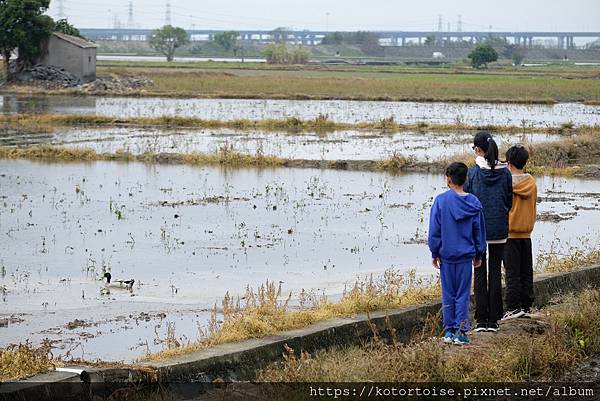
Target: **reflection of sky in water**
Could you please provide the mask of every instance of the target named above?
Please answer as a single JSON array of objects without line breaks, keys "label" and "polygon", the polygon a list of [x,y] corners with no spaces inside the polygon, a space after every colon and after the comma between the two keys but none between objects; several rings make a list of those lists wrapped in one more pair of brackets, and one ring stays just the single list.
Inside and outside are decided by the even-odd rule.
[{"label": "reflection of sky in water", "polygon": [[[121,148],[137,154],[148,152],[188,153],[193,152],[213,152],[225,145],[233,145],[234,149],[240,152],[255,154],[260,150],[265,154],[294,159],[354,160],[377,160],[389,157],[395,152],[405,156],[413,156],[420,160],[435,159],[445,156],[470,152],[473,134],[469,132],[463,133],[406,132],[391,134],[385,134],[375,131],[341,131],[325,134],[306,133],[294,134],[279,132],[241,131],[225,129],[186,130],[158,130],[123,128],[107,128],[105,129],[69,129],[57,134],[41,134],[9,133],[0,134],[0,144],[9,145],[20,145],[41,143],[79,147],[92,148],[99,152],[114,152]],[[495,137],[500,147],[516,143],[529,143],[558,140],[561,136],[546,134],[496,134]]]},{"label": "reflection of sky in water", "polygon": [[27,112],[36,112],[70,114],[93,114],[120,117],[153,116],[181,116],[221,120],[244,119],[280,119],[293,116],[305,119],[313,119],[321,114],[328,116],[331,120],[350,123],[376,121],[386,118],[393,117],[396,122],[405,123],[425,122],[435,124],[506,125],[519,126],[558,126],[563,123],[572,122],[577,125],[600,125],[600,106],[585,105],[580,103],[564,103],[553,105],[538,105],[471,103],[368,102],[331,100],[326,101],[294,100],[203,99],[150,98],[86,97],[24,97],[4,96],[2,108],[4,113]]},{"label": "reflection of sky in water", "polygon": [[[6,343],[51,326],[62,325],[70,320],[132,314],[144,310],[176,309],[182,311],[166,318],[178,320],[184,334],[196,339],[197,328],[189,321],[206,321],[205,312],[196,317],[189,309],[209,307],[227,291],[240,294],[247,284],[255,287],[268,280],[282,281],[284,290],[316,289],[336,295],[359,274],[380,273],[391,266],[404,270],[416,268],[420,275],[433,275],[425,240],[429,209],[433,197],[445,188],[442,176],[421,174],[393,176],[379,173],[300,169],[234,170],[128,163],[86,163],[50,164],[21,161],[0,161],[0,255],[7,274],[0,281],[9,291],[0,306],[0,313],[31,312],[25,323],[5,329],[1,337]],[[574,219],[557,223],[539,222],[534,233],[534,252],[551,249],[563,251],[583,238],[598,242],[599,230],[599,195],[582,194],[598,190],[597,182],[573,179],[539,178],[540,194],[558,196],[546,192],[577,192],[565,202],[541,202],[540,212],[572,213],[575,206],[582,206]],[[140,327],[129,321],[88,330],[102,330],[105,335],[88,341],[85,346],[90,354],[102,355],[101,345],[114,338],[113,351],[154,337],[153,323]],[[99,295],[100,284],[94,279],[104,265],[110,268],[114,277],[134,278],[143,285],[130,294],[114,292],[111,300]],[[120,220],[115,210],[121,211],[124,219]],[[122,353],[134,355],[140,349]]]}]

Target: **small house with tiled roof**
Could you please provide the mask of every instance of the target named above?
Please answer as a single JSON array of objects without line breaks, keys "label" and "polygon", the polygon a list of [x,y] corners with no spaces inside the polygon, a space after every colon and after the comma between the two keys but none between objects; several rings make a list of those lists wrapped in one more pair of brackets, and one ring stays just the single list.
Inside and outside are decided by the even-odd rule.
[{"label": "small house with tiled roof", "polygon": [[50,65],[60,67],[78,76],[84,83],[96,80],[96,65],[97,45],[82,38],[65,34],[58,32],[54,32],[47,41],[44,47],[43,54],[39,61],[39,64]]}]

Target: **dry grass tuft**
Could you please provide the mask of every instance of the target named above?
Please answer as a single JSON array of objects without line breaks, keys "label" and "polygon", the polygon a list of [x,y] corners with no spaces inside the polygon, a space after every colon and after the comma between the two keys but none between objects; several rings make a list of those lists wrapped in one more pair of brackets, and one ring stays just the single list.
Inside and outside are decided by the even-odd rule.
[{"label": "dry grass tuft", "polygon": [[24,378],[47,371],[58,366],[63,365],[61,361],[54,358],[51,352],[52,347],[49,341],[45,341],[38,347],[34,347],[28,342],[16,345],[11,345],[4,349],[0,349],[0,381],[9,381]]},{"label": "dry grass tuft", "polygon": [[474,125],[468,125],[459,122],[452,124],[430,124],[423,122],[411,124],[404,124],[396,122],[393,117],[385,118],[379,121],[369,122],[345,123],[332,121],[327,114],[321,114],[313,119],[305,120],[294,117],[280,119],[250,120],[246,119],[226,120],[209,120],[192,117],[167,116],[153,117],[140,117],[118,118],[90,115],[30,114],[0,115],[0,125],[10,128],[40,132],[51,132],[55,127],[72,126],[146,126],[198,128],[225,128],[243,130],[258,129],[268,131],[287,131],[292,132],[307,131],[323,133],[339,130],[357,129],[384,130],[390,132],[415,131],[444,132],[469,131],[479,131],[484,130],[492,132],[513,133],[542,133],[565,134],[590,133],[597,132],[600,127],[581,127],[570,129],[562,127],[550,128],[491,125],[482,126]]},{"label": "dry grass tuft", "polygon": [[402,155],[395,151],[391,155],[388,159],[381,160],[376,163],[376,169],[379,170],[386,171],[394,173],[398,172],[415,163],[416,159],[411,156],[407,157]]},{"label": "dry grass tuft", "polygon": [[99,154],[93,150],[89,149],[58,147],[41,145],[22,148],[12,147],[0,147],[0,158],[7,159],[41,159],[67,161],[91,161],[103,159],[103,155]]},{"label": "dry grass tuft", "polygon": [[241,167],[249,166],[262,167],[269,167],[280,166],[284,164],[286,160],[275,156],[266,156],[260,148],[257,153],[253,155],[236,152],[232,144],[226,144],[214,153],[210,154],[196,153],[186,154],[182,155],[182,159],[185,164],[196,165],[206,165],[217,164],[226,166]]},{"label": "dry grass tuft", "polygon": [[213,153],[193,153],[187,154],[165,153],[156,153],[148,152],[138,155],[122,150],[118,150],[113,153],[99,153],[91,149],[41,145],[21,148],[17,147],[0,147],[0,159],[22,159],[59,161],[63,162],[70,161],[134,161],[150,163],[181,163],[198,166],[207,165],[220,165],[230,167],[243,167],[247,166],[262,167],[279,166],[285,164],[286,160],[273,156],[267,156],[260,150],[254,155],[239,153],[230,145],[226,145]]},{"label": "dry grass tuft", "polygon": [[526,168],[528,172],[535,174],[539,173],[547,175],[561,175],[570,176],[574,175],[578,166],[600,162],[600,137],[598,134],[598,127],[594,128],[586,128],[581,131],[581,134],[563,139],[559,141],[535,144],[529,147],[530,153],[530,159]]},{"label": "dry grass tuft", "polygon": [[255,291],[248,287],[244,296],[235,300],[227,293],[222,303],[222,309],[214,308],[208,328],[202,331],[200,339],[196,342],[177,347],[172,347],[159,353],[147,356],[147,360],[157,361],[203,349],[220,344],[274,335],[284,331],[305,327],[315,322],[340,317],[347,317],[366,312],[391,309],[423,303],[430,300],[439,298],[441,292],[439,283],[432,278],[428,279],[419,278],[413,270],[406,275],[394,270],[387,270],[380,279],[375,279],[371,276],[362,280],[357,280],[351,288],[344,291],[339,302],[329,302],[325,296],[303,290],[298,296],[299,302],[297,306],[291,306],[292,293],[283,296],[281,286],[269,281]]},{"label": "dry grass tuft", "polygon": [[536,262],[536,270],[538,271],[551,273],[572,271],[582,266],[587,266],[600,263],[600,250],[596,249],[588,251],[580,249],[577,249],[572,251],[569,255],[561,255],[552,251],[538,255]]}]

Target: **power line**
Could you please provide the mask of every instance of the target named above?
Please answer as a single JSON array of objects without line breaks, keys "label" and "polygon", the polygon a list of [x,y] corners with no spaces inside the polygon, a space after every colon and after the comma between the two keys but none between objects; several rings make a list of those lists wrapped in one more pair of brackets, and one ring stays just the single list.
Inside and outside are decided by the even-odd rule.
[{"label": "power line", "polygon": [[170,25],[172,24],[171,19],[171,1],[169,0],[167,0],[166,5],[165,21],[165,25]]},{"label": "power line", "polygon": [[457,27],[457,32],[462,32],[462,15],[459,14],[458,16]]},{"label": "power line", "polygon": [[127,24],[129,28],[133,28],[134,26],[134,18],[133,5],[133,1],[131,0],[129,0],[128,5],[128,20]]}]

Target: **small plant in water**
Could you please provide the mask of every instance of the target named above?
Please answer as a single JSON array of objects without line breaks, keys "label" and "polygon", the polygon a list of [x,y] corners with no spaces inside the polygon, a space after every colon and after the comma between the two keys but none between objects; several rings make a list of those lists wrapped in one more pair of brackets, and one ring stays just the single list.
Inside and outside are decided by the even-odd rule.
[{"label": "small plant in water", "polygon": [[120,207],[117,206],[112,204],[112,202],[111,200],[110,207],[111,211],[115,210],[114,211],[114,213],[118,220],[123,220],[125,217],[125,205],[123,205]]},{"label": "small plant in water", "polygon": [[575,128],[575,124],[571,121],[560,124],[560,128],[563,130],[570,130],[574,128]]}]

